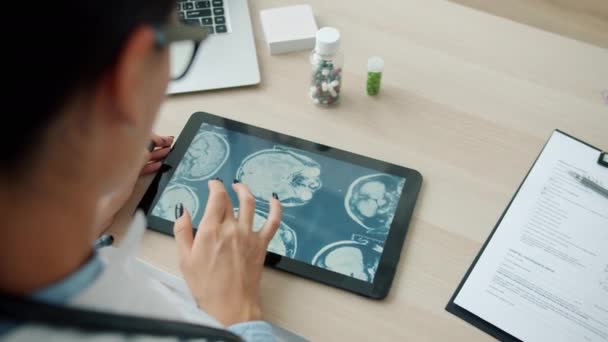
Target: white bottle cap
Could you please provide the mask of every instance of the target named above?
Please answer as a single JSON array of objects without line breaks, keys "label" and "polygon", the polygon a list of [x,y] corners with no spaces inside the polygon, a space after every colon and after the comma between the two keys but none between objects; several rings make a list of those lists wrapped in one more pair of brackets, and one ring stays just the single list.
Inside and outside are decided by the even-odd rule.
[{"label": "white bottle cap", "polygon": [[375,56],[368,58],[368,61],[367,68],[369,72],[380,73],[383,71],[384,65],[384,61],[381,57]]},{"label": "white bottle cap", "polygon": [[330,55],[335,54],[338,50],[340,43],[340,34],[338,30],[334,28],[330,27],[325,27],[316,32],[316,39],[315,50],[318,54],[325,55]]}]

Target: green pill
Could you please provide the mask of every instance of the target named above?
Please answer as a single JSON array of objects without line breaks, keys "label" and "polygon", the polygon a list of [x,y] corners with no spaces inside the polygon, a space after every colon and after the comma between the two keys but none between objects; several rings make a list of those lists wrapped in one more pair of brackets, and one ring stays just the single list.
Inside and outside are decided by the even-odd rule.
[{"label": "green pill", "polygon": [[376,72],[368,72],[367,85],[367,91],[368,95],[373,96],[378,95],[380,87],[380,85],[381,77],[382,73]]},{"label": "green pill", "polygon": [[368,59],[367,70],[368,68],[367,83],[367,94],[371,96],[375,96],[379,94],[382,75],[383,70],[384,66],[384,60],[379,57],[375,56]]}]

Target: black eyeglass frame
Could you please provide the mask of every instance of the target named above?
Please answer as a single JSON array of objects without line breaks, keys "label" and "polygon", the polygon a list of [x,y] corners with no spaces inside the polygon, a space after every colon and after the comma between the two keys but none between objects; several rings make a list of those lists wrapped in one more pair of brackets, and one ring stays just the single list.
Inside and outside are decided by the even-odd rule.
[{"label": "black eyeglass frame", "polygon": [[169,24],[156,28],[155,33],[155,44],[158,49],[168,48],[172,42],[173,43],[183,41],[194,41],[194,47],[189,62],[183,72],[177,77],[172,77],[172,81],[176,81],[182,79],[187,73],[191,67],[201,43],[204,40],[208,37],[209,33],[208,29],[205,27],[177,23],[173,24]]}]

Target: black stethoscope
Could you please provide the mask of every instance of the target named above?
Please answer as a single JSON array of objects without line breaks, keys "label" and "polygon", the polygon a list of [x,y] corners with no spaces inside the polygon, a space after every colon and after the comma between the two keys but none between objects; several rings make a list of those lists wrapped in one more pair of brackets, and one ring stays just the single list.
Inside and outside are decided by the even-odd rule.
[{"label": "black stethoscope", "polygon": [[8,294],[0,293],[0,318],[11,322],[49,326],[60,329],[74,329],[88,333],[114,333],[124,335],[131,335],[165,337],[171,337],[181,339],[202,339],[209,341],[242,342],[240,337],[228,331],[220,329],[199,325],[175,321],[147,318],[136,316],[101,312],[46,303]]},{"label": "black stethoscope", "polygon": [[[209,341],[241,342],[243,340],[238,336],[225,330],[183,322],[148,318],[137,316],[101,312],[53,304],[44,303],[27,298],[4,293],[0,293],[0,319],[18,323],[35,324],[54,327],[60,329],[75,329],[89,333],[113,333],[125,335],[137,335],[161,337],[171,337],[181,339],[202,339]],[[103,234],[95,243],[94,248],[97,250],[112,244],[114,239],[110,234]]]}]

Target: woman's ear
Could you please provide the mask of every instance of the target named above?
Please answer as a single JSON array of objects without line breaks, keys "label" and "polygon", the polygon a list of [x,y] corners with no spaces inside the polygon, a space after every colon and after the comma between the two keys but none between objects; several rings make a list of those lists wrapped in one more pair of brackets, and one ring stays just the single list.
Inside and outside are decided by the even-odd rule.
[{"label": "woman's ear", "polygon": [[109,71],[105,84],[107,92],[105,92],[113,103],[112,106],[116,111],[112,113],[107,114],[112,115],[117,119],[131,125],[139,125],[149,106],[149,97],[147,94],[151,74],[150,65],[150,59],[155,53],[155,47],[154,32],[152,28],[147,26],[140,26],[133,31],[123,46],[115,64]]}]

